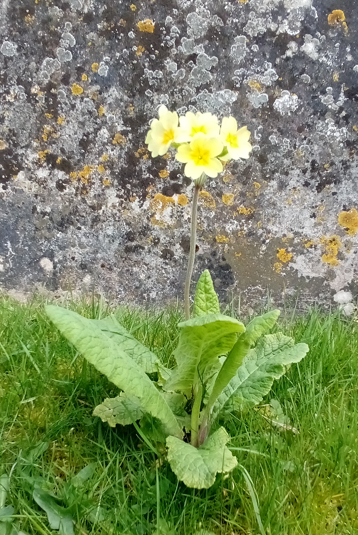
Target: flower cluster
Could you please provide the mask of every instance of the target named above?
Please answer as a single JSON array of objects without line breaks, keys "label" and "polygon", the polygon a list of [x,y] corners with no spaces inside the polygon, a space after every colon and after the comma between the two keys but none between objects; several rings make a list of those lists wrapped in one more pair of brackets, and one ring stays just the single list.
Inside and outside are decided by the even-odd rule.
[{"label": "flower cluster", "polygon": [[164,155],[171,146],[177,149],[176,158],[179,162],[185,163],[184,174],[196,181],[201,177],[209,176],[214,179],[223,169],[223,163],[231,159],[248,158],[252,148],[249,141],[250,133],[246,126],[239,129],[235,117],[224,117],[220,126],[217,117],[210,113],[197,113],[187,112],[185,116],[179,118],[177,112],[170,112],[163,104],[159,109],[159,119],[153,119],[151,126],[146,138],[146,143],[153,156]]}]

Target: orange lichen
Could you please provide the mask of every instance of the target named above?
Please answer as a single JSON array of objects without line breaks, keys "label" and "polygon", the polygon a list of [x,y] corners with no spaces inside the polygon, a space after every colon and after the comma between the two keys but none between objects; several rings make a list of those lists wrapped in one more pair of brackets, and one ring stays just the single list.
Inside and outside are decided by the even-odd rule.
[{"label": "orange lichen", "polygon": [[339,214],[338,219],[338,224],[345,228],[348,234],[352,236],[356,234],[358,230],[358,214],[357,209],[353,208],[348,211],[343,211]]},{"label": "orange lichen", "polygon": [[53,114],[49,113],[45,113],[45,116],[49,119],[53,118]]},{"label": "orange lichen", "polygon": [[239,3],[244,4],[245,4],[249,1],[247,0],[239,0]]},{"label": "orange lichen", "polygon": [[175,206],[175,200],[171,197],[166,196],[160,193],[157,193],[151,201],[150,204],[151,209],[152,209],[161,213],[170,205],[174,204]]},{"label": "orange lichen", "polygon": [[336,71],[333,75],[333,80],[334,82],[338,82],[339,80],[339,73],[337,72]]},{"label": "orange lichen", "polygon": [[276,272],[276,273],[280,273],[282,269],[283,265],[281,262],[277,262],[275,263],[274,264],[274,268]]},{"label": "orange lichen", "polygon": [[313,240],[309,240],[304,243],[305,248],[310,248],[314,245],[314,241]]},{"label": "orange lichen", "polygon": [[35,17],[30,14],[26,15],[24,19],[26,24],[29,25],[33,23]]},{"label": "orange lichen", "polygon": [[99,68],[99,64],[97,63],[93,63],[91,67],[93,72],[97,73]]},{"label": "orange lichen", "polygon": [[126,139],[122,134],[118,133],[116,133],[112,142],[114,144],[123,144],[126,140]]},{"label": "orange lichen", "polygon": [[284,249],[278,249],[277,256],[277,257],[282,263],[286,263],[290,261],[293,255],[292,254],[292,253],[287,252],[286,249],[282,248]]},{"label": "orange lichen", "polygon": [[59,118],[58,116],[57,123],[57,124],[61,125],[65,123],[66,120],[65,117],[61,116]]},{"label": "orange lichen", "polygon": [[352,125],[354,126],[352,127],[355,132],[357,132],[358,131],[358,127],[356,125]]},{"label": "orange lichen", "polygon": [[216,208],[216,204],[215,200],[210,193],[204,190],[203,190],[199,192],[199,197],[204,207],[214,209]]},{"label": "orange lichen", "polygon": [[60,164],[62,160],[61,156],[60,158],[59,156],[56,161],[56,164]]},{"label": "orange lichen", "polygon": [[345,20],[345,15],[343,11],[341,10],[333,10],[328,16],[328,24],[333,25],[340,24],[338,23],[343,23]]},{"label": "orange lichen", "polygon": [[100,159],[100,160],[104,162],[109,160],[109,155],[107,154],[103,154]]},{"label": "orange lichen", "polygon": [[140,45],[140,46],[137,47],[136,54],[137,56],[141,56],[145,50],[145,48],[144,47]]},{"label": "orange lichen", "polygon": [[169,175],[169,171],[166,169],[164,169],[159,172],[159,174],[160,178],[164,178],[163,179],[168,177]]},{"label": "orange lichen", "polygon": [[146,147],[140,147],[136,153],[135,151],[135,156],[138,158],[148,159],[149,157],[149,153]]},{"label": "orange lichen", "polygon": [[38,154],[40,161],[43,162],[46,160],[46,155],[51,151],[47,150],[44,150],[46,151],[39,151]]},{"label": "orange lichen", "polygon": [[223,203],[229,206],[231,206],[235,203],[234,202],[235,195],[231,193],[227,193],[229,194],[224,194],[222,195],[222,199]]},{"label": "orange lichen", "polygon": [[261,184],[257,182],[252,183],[254,184],[254,186],[255,190],[259,190],[261,188]]},{"label": "orange lichen", "polygon": [[188,199],[186,195],[184,194],[179,194],[178,197],[177,201],[178,205],[182,206],[186,206],[188,203]]},{"label": "orange lichen", "polygon": [[148,19],[144,19],[146,20],[140,21],[137,24],[138,29],[142,32],[152,33],[154,32],[155,24],[152,20]]},{"label": "orange lichen", "polygon": [[71,180],[74,181],[77,179],[77,174],[78,176],[77,172],[71,172],[70,175]]},{"label": "orange lichen", "polygon": [[83,92],[84,91],[82,87],[76,83],[74,83],[72,87],[72,94],[75,95],[81,95]]},{"label": "orange lichen", "polygon": [[341,241],[339,237],[335,235],[329,238],[323,236],[320,240],[321,244],[325,246],[325,252],[322,256],[322,262],[330,264],[332,266],[336,266],[340,264],[337,258],[338,252],[342,245]]},{"label": "orange lichen", "polygon": [[247,208],[243,206],[240,206],[238,209],[239,214],[246,215],[246,216],[251,215],[254,211],[254,209],[252,208]]},{"label": "orange lichen", "polygon": [[82,182],[86,184],[88,183],[88,180],[93,170],[93,166],[85,165],[82,171],[79,172],[78,175],[81,179]]},{"label": "orange lichen", "polygon": [[103,116],[105,112],[105,108],[101,105],[98,110],[98,112],[99,116]]},{"label": "orange lichen", "polygon": [[88,76],[86,74],[82,74],[82,81],[87,81],[88,80]]},{"label": "orange lichen", "polygon": [[130,8],[133,12],[136,11],[137,8],[133,3],[130,7]]},{"label": "orange lichen", "polygon": [[257,90],[255,91],[262,92],[263,90],[263,89],[261,85],[258,81],[254,80],[249,80],[248,84],[251,88]]},{"label": "orange lichen", "polygon": [[232,179],[232,175],[229,173],[225,174],[222,178],[223,182],[226,183],[230,183]]},{"label": "orange lichen", "polygon": [[219,243],[228,243],[229,241],[229,237],[222,235],[217,235],[216,238],[216,242]]},{"label": "orange lichen", "polygon": [[7,147],[7,145],[5,141],[0,139],[0,150],[5,150]]},{"label": "orange lichen", "polygon": [[111,183],[109,179],[104,179],[103,181],[103,185],[106,186],[110,186]]},{"label": "orange lichen", "polygon": [[103,165],[99,165],[98,168],[97,167],[99,173],[104,173],[105,171],[105,167]]}]

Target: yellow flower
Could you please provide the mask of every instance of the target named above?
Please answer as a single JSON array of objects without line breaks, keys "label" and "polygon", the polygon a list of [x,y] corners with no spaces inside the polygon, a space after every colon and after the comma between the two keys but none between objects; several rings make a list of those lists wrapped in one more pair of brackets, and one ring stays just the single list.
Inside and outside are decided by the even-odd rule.
[{"label": "yellow flower", "polygon": [[212,178],[215,178],[223,169],[222,164],[217,158],[223,149],[223,143],[219,137],[210,137],[202,133],[198,133],[193,138],[190,143],[186,143],[179,146],[177,151],[176,158],[179,162],[186,163],[184,171],[185,175],[196,181],[203,173]]},{"label": "yellow flower", "polygon": [[199,112],[195,114],[192,112],[187,112],[185,116],[180,117],[180,127],[178,137],[178,143],[190,141],[197,133],[202,133],[207,135],[210,137],[215,137],[219,135],[220,126],[219,126],[217,117],[208,112],[206,113],[201,113]]},{"label": "yellow flower", "polygon": [[178,124],[178,116],[176,112],[170,112],[163,104],[159,109],[159,119],[154,119],[151,124],[151,128],[148,133],[145,141],[148,146],[149,151],[151,151],[153,157],[165,154],[169,148],[172,142],[177,141],[177,137],[179,129]]},{"label": "yellow flower", "polygon": [[236,160],[240,158],[248,159],[252,148],[251,144],[249,143],[250,133],[246,126],[243,127],[238,130],[236,118],[232,117],[223,117],[220,136],[229,153],[221,158],[224,162],[232,158]]}]

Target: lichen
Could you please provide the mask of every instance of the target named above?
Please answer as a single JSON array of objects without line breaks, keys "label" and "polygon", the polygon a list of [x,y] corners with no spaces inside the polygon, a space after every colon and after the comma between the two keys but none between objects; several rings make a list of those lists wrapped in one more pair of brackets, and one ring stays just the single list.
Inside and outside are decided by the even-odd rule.
[{"label": "lichen", "polygon": [[92,64],[91,67],[91,68],[94,73],[98,73],[99,65],[99,63],[96,63],[96,62]]},{"label": "lichen", "polygon": [[205,190],[201,190],[199,194],[199,198],[201,201],[201,203],[204,207],[214,209],[216,208],[216,204],[215,200],[211,194],[207,191]]},{"label": "lichen", "polygon": [[340,24],[338,23],[343,23],[345,20],[345,15],[343,11],[341,10],[333,10],[328,16],[328,24],[333,25]]},{"label": "lichen", "polygon": [[166,169],[164,169],[159,172],[160,179],[161,178],[163,179],[166,178],[169,176],[169,171]]},{"label": "lichen", "polygon": [[74,83],[71,90],[73,95],[80,95],[82,94],[84,90],[79,84],[75,83]]},{"label": "lichen", "polygon": [[330,266],[335,266],[339,265],[339,261],[337,258],[338,253],[342,245],[340,238],[336,235],[329,238],[323,236],[320,241],[325,248],[325,252],[322,256],[322,262],[325,263],[332,265]]},{"label": "lichen", "polygon": [[254,210],[253,208],[242,206],[241,205],[238,209],[239,214],[248,216],[252,214],[253,214]]},{"label": "lichen", "polygon": [[286,252],[288,251],[284,248],[282,249],[278,249],[277,256],[277,257],[282,263],[286,263],[290,261],[292,258],[292,253]]},{"label": "lichen", "polygon": [[235,195],[231,193],[227,193],[229,194],[224,194],[222,195],[222,199],[223,203],[227,205],[228,206],[232,206],[234,203]]},{"label": "lichen", "polygon": [[114,144],[124,144],[126,140],[126,138],[120,133],[116,133],[112,142]]},{"label": "lichen", "polygon": [[179,194],[177,200],[178,205],[182,206],[186,206],[188,203],[189,202],[187,196],[184,194]]},{"label": "lichen", "polygon": [[338,216],[338,224],[345,228],[347,233],[352,236],[354,236],[358,231],[358,211],[354,208],[352,208],[348,211],[342,211]]},{"label": "lichen", "polygon": [[138,28],[141,32],[152,33],[154,32],[155,24],[151,19],[146,19],[138,22],[137,25]]},{"label": "lichen", "polygon": [[224,235],[217,235],[216,238],[216,242],[219,243],[229,243],[230,240],[229,237],[228,237]]},{"label": "lichen", "polygon": [[145,50],[144,46],[139,45],[137,48],[136,53],[137,56],[141,56],[144,52]]}]

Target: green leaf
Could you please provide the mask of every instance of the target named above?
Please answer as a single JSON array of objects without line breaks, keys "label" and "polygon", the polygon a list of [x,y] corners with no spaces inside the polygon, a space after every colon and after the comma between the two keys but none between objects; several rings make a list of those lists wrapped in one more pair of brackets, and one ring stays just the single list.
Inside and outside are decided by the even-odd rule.
[{"label": "green leaf", "polygon": [[117,344],[119,348],[135,361],[145,372],[149,374],[157,372],[160,362],[156,355],[143,345],[122,326],[117,320],[113,314],[101,320],[89,320],[95,324],[108,336]]},{"label": "green leaf", "polygon": [[[182,428],[186,428],[187,431],[190,430],[190,416],[185,412],[185,407],[187,400],[183,394],[179,393],[163,392],[163,395],[172,411],[175,415]],[[150,440],[157,443],[164,443],[168,435],[165,431],[161,422],[147,413],[142,418],[140,421],[140,428],[147,437]]]},{"label": "green leaf", "polygon": [[7,494],[9,489],[10,481],[10,479],[8,475],[4,473],[4,474],[1,475],[0,480],[0,509],[1,509],[5,506]]},{"label": "green leaf", "polygon": [[121,393],[120,395],[114,398],[107,398],[99,405],[94,410],[93,415],[101,418],[103,422],[107,422],[112,428],[119,424],[124,426],[132,424],[143,416],[145,412],[138,397],[124,393]]},{"label": "green leaf", "polygon": [[[229,410],[237,409],[243,406],[253,406],[261,402],[263,398],[270,390],[275,379],[279,379],[285,372],[287,365],[301,361],[309,350],[308,346],[305,343],[295,344],[293,339],[280,333],[271,335],[267,335],[261,338],[255,348],[250,350],[244,359],[242,365],[225,389],[222,392],[218,398],[213,408],[212,419],[213,422],[222,409]],[[229,403],[231,407],[226,407]]]},{"label": "green leaf", "polygon": [[71,483],[74,487],[78,488],[83,486],[89,479],[91,479],[94,474],[96,469],[97,463],[93,462],[94,463],[91,463],[86,466],[81,470],[72,478]]},{"label": "green leaf", "polygon": [[96,324],[74,312],[56,306],[48,305],[46,311],[51,320],[84,357],[119,388],[128,394],[139,398],[144,409],[162,422],[166,429],[167,433],[181,438],[183,434],[182,430],[166,401],[150,379],[139,365],[123,351],[118,347],[116,343],[99,328]]},{"label": "green leaf", "polygon": [[0,522],[7,522],[11,520],[14,513],[14,507],[12,506],[8,506],[0,509]]},{"label": "green leaf", "polygon": [[60,535],[74,535],[73,520],[68,510],[59,505],[54,497],[40,488],[36,486],[33,492],[33,498],[40,507],[44,510],[47,515],[51,529],[55,530],[59,530]]},{"label": "green leaf", "polygon": [[246,331],[240,336],[230,352],[219,372],[215,382],[207,404],[206,415],[208,416],[217,398],[235,375],[242,363],[251,346],[253,346],[261,336],[269,331],[275,324],[280,314],[280,310],[274,310],[253,319],[246,327]]},{"label": "green leaf", "polygon": [[237,464],[237,460],[226,446],[230,438],[225,429],[221,426],[214,434],[210,436],[202,446],[197,449],[193,446],[180,440],[173,436],[169,436],[166,441],[168,449],[168,460],[173,471],[180,481],[184,482],[187,487],[200,489],[211,487],[214,483],[217,472],[229,472],[234,469]]},{"label": "green leaf", "polygon": [[210,314],[194,318],[179,324],[180,331],[179,342],[174,354],[178,366],[173,372],[170,378],[165,385],[165,390],[172,391],[179,390],[190,396],[195,377],[199,373],[202,377],[205,369],[208,374],[208,369],[217,364],[217,358],[230,350],[236,341],[237,334],[242,332],[246,329],[242,323],[230,317],[219,314]]},{"label": "green leaf", "polygon": [[194,317],[202,316],[208,314],[215,314],[220,313],[220,307],[218,297],[214,289],[214,288],[210,273],[208,270],[205,270],[200,277],[196,287],[194,302],[194,306],[193,311]]}]

